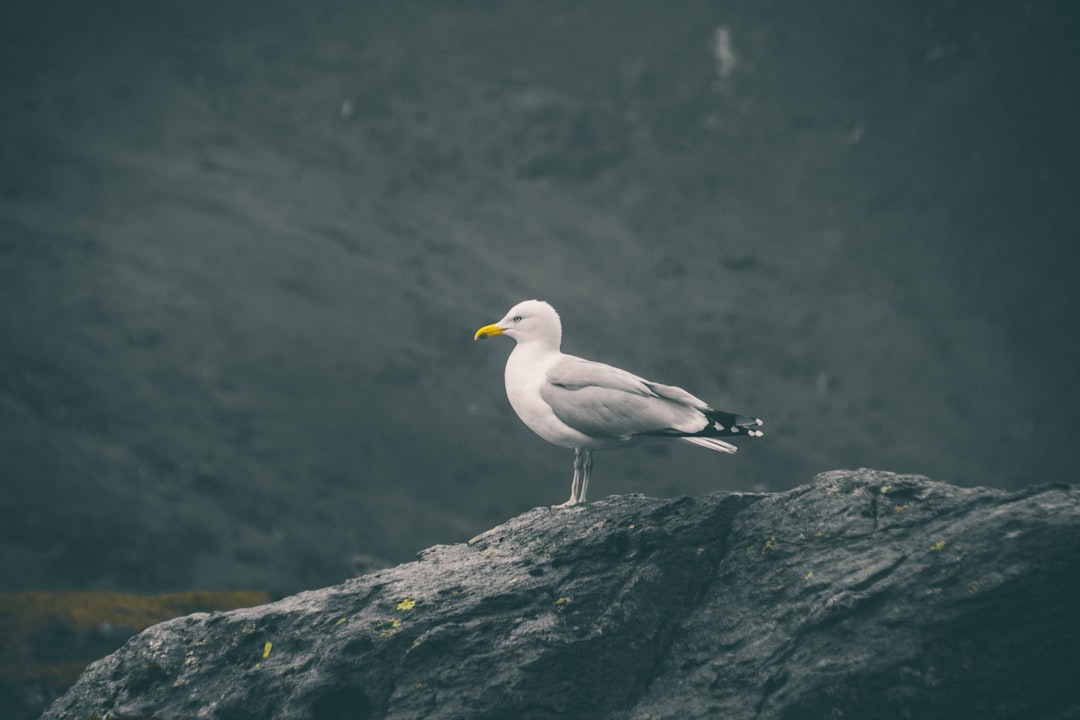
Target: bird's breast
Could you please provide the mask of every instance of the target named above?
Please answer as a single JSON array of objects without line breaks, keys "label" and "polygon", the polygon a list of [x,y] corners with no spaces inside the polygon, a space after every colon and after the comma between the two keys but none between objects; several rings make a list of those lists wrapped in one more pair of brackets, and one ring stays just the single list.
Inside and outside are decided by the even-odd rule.
[{"label": "bird's breast", "polygon": [[505,371],[505,385],[507,397],[512,407],[524,424],[541,437],[554,444],[565,447],[584,447],[589,445],[591,439],[567,425],[558,418],[541,395],[541,387],[547,380],[547,373],[552,364],[558,361],[560,355],[535,354],[527,352],[518,352],[519,346],[508,359]]}]

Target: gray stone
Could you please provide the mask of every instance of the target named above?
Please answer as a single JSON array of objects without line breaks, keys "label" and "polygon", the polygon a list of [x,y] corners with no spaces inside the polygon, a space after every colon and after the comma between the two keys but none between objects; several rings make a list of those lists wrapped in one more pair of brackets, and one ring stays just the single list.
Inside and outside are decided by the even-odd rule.
[{"label": "gray stone", "polygon": [[977,717],[1060,718],[1080,716],[1078,688],[1080,495],[1072,486],[1046,485],[1014,493],[936,483],[921,477],[864,470],[826,472],[807,485],[779,494],[722,494],[667,500],[623,495],[567,510],[534,509],[463,544],[432,547],[418,561],[255,608],[183,617],[148,628],[116,653],[94,664],[43,717],[50,720],[94,717],[335,719],[340,718],[890,718]]}]

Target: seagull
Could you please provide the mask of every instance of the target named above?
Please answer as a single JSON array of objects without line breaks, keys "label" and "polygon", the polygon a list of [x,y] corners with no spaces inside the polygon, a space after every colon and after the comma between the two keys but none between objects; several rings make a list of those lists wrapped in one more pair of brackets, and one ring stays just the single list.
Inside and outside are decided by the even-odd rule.
[{"label": "seagull", "polygon": [[517,342],[505,366],[505,389],[510,404],[524,424],[549,443],[575,450],[570,499],[557,507],[571,507],[585,502],[592,465],[592,450],[611,448],[649,437],[671,437],[719,452],[734,453],[738,448],[719,437],[761,437],[763,420],[716,410],[682,388],[650,381],[618,368],[561,352],[562,327],[559,315],[548,302],[529,299],[514,305],[500,321],[477,329],[473,341],[505,334]]}]

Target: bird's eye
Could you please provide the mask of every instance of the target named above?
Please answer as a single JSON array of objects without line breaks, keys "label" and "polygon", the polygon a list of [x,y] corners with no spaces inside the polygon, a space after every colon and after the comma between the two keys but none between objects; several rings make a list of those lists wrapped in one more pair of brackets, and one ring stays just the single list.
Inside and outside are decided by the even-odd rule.
[{"label": "bird's eye", "polygon": [[516,323],[521,321],[523,319],[522,318],[519,314],[518,316],[514,316],[512,319],[512,321]]}]

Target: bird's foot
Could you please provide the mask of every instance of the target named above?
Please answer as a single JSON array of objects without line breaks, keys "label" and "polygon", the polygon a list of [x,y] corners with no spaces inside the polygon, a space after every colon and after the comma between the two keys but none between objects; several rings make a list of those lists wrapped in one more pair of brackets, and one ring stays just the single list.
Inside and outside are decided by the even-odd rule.
[{"label": "bird's foot", "polygon": [[552,505],[551,507],[554,509],[563,509],[573,507],[581,503],[576,497],[571,497],[569,500],[561,504]]}]

